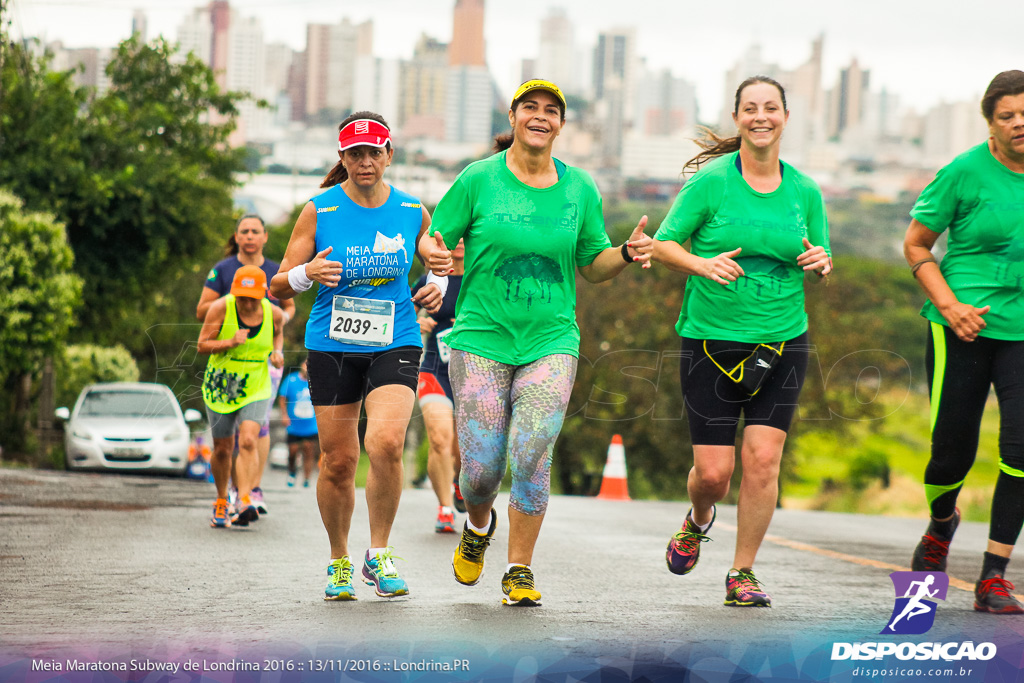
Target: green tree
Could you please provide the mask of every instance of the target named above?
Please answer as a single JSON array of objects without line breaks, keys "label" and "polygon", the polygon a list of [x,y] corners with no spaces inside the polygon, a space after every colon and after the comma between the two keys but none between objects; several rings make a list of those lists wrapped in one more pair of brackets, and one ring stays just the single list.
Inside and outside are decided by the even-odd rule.
[{"label": "green tree", "polygon": [[0,191],[0,357],[4,359],[0,371],[3,388],[0,404],[4,408],[0,416],[0,433],[5,435],[4,446],[19,451],[25,448],[29,437],[33,377],[39,372],[43,359],[60,355],[72,323],[75,309],[80,301],[82,282],[72,271],[73,253],[67,242],[63,226],[56,222],[52,215],[25,211],[22,201],[7,191]]},{"label": "green tree", "polygon": [[107,68],[111,88],[101,96],[73,86],[69,74],[49,71],[49,57],[35,58],[19,45],[9,47],[2,68],[4,98],[0,102],[1,139],[0,184],[7,183],[31,208],[52,210],[66,226],[75,257],[75,270],[85,282],[78,339],[103,345],[122,343],[139,360],[144,376],[174,364],[199,332],[193,314],[206,271],[219,254],[219,247],[233,223],[232,196],[236,174],[244,168],[246,149],[228,146],[241,93],[221,92],[211,70],[193,55],[182,56],[162,39],[145,45],[133,38],[121,44]]},{"label": "green tree", "polygon": [[139,369],[133,357],[123,346],[104,347],[89,344],[67,346],[57,366],[57,383],[56,406],[72,407],[83,387],[98,382],[131,382],[139,380]]}]

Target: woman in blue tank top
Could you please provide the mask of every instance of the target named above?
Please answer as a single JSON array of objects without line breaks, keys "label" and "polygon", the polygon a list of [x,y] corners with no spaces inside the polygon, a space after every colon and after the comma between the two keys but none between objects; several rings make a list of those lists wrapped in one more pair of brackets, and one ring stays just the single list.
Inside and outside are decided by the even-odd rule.
[{"label": "woman in blue tank top", "polygon": [[[433,312],[441,303],[451,262],[450,251],[426,235],[431,218],[419,200],[382,181],[393,156],[389,127],[380,115],[363,111],[351,115],[340,124],[339,161],[320,186],[329,189],[307,202],[295,225],[280,270],[271,282],[271,293],[284,301],[320,282],[306,330],[310,395],[315,411],[323,456],[316,494],[332,551],[325,600],[355,600],[347,538],[355,503],[355,473],[360,454],[358,420],[364,402],[367,419],[364,445],[370,463],[366,489],[372,547],[364,555],[361,578],[383,598],[409,594],[408,586],[396,570],[388,540],[404,482],[402,458],[406,430],[414,404],[421,344],[413,303]],[[431,270],[431,284],[412,297],[407,279],[415,251]]]}]

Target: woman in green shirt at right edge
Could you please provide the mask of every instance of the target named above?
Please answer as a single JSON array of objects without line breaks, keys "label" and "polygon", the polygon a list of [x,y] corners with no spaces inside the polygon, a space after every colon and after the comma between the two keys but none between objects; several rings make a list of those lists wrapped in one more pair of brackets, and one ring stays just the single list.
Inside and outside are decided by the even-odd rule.
[{"label": "woman in green shirt at right edge", "polygon": [[[921,312],[929,323],[925,362],[931,389],[931,456],[924,474],[924,488],[932,519],[912,556],[913,571],[945,572],[948,548],[960,520],[956,500],[978,450],[980,425],[991,387],[995,388],[1000,414],[999,447],[999,474],[992,499],[989,537],[980,577],[975,587],[974,610],[999,614],[1022,614],[1024,608],[1013,594],[1014,585],[1003,577],[1024,521],[1024,71],[1016,70],[1001,72],[991,82],[982,98],[981,110],[989,126],[990,138],[961,154],[941,169],[915,202],[904,244],[905,257],[928,299]],[[941,233],[948,230],[947,250],[939,267],[931,250]]]},{"label": "woman in green shirt at right edge", "polygon": [[770,607],[771,599],[751,569],[777,503],[779,469],[783,448],[805,374],[808,355],[807,321],[803,288],[804,274],[813,271],[822,278],[832,270],[827,223],[821,192],[813,180],[779,159],[780,138],[789,116],[783,87],[771,78],[756,76],[742,82],[736,92],[733,116],[739,135],[725,140],[713,135],[700,143],[705,150],[687,163],[684,169],[712,160],[685,184],[655,236],[653,260],[689,276],[677,328],[682,340],[681,382],[695,459],[686,484],[692,506],[681,528],[669,542],[666,557],[669,570],[681,576],[693,570],[716,514],[715,504],[727,495],[736,459],[735,439],[740,415],[744,417],[736,547],[732,568],[727,572],[725,605]]}]

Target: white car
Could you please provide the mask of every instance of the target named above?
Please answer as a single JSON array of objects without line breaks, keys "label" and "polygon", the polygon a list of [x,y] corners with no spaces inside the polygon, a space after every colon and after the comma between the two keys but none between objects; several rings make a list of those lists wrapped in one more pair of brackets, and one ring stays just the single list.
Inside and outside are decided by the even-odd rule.
[{"label": "white car", "polygon": [[98,383],[83,388],[72,411],[63,406],[55,411],[56,417],[65,421],[65,462],[68,470],[99,470],[138,471],[182,475],[188,465],[190,436],[189,423],[202,420],[202,413],[192,409],[182,412],[175,396],[166,385],[151,383]]}]

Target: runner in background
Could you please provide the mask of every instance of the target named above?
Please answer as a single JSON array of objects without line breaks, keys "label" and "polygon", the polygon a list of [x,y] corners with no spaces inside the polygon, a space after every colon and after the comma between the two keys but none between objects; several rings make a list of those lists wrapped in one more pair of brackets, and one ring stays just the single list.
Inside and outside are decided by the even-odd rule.
[{"label": "runner in background", "polygon": [[303,465],[303,487],[308,488],[318,453],[318,435],[314,409],[310,398],[307,369],[307,362],[304,358],[299,370],[288,375],[281,384],[278,399],[282,421],[287,431],[287,442],[289,450],[287,486],[294,487],[296,483],[297,461],[301,457]]},{"label": "runner in background", "polygon": [[382,180],[394,154],[389,127],[380,115],[363,111],[351,115],[339,125],[339,161],[322,182],[325,191],[308,201],[295,224],[280,271],[271,284],[273,293],[286,300],[320,283],[306,329],[310,394],[315,411],[322,453],[316,496],[331,549],[325,600],[355,600],[348,543],[355,502],[355,473],[360,458],[359,417],[365,402],[366,428],[363,444],[370,464],[365,489],[370,529],[370,547],[363,556],[362,577],[382,598],[409,594],[409,586],[398,574],[389,540],[404,484],[402,457],[407,427],[412,414],[422,342],[407,277],[416,251],[434,275],[430,283],[418,292],[415,303],[432,312],[440,308],[445,288],[452,263],[449,251],[426,234],[431,218],[420,201]]},{"label": "runner in background", "polygon": [[558,86],[548,81],[534,79],[519,86],[507,114],[513,133],[496,138],[497,154],[466,167],[435,209],[435,233],[453,248],[465,239],[465,274],[457,304],[456,323],[445,340],[451,349],[450,377],[455,397],[455,416],[462,459],[460,482],[469,517],[453,557],[453,572],[458,583],[476,585],[483,571],[484,553],[494,535],[498,516],[493,506],[507,466],[511,465],[512,485],[508,511],[509,528],[508,561],[501,582],[504,605],[539,606],[541,599],[530,564],[549,500],[551,459],[576,374],[580,335],[575,314],[577,272],[590,283],[610,280],[635,261],[647,268],[653,241],[643,233],[645,215],[624,244],[613,247],[605,230],[601,196],[591,176],[552,157],[553,145],[564,125],[566,102]]},{"label": "runner in background", "polygon": [[804,379],[808,357],[808,319],[804,304],[805,274],[816,282],[831,271],[827,219],[821,192],[813,180],[779,158],[781,137],[789,116],[783,87],[771,78],[760,76],[746,79],[736,90],[733,117],[739,135],[724,140],[712,134],[700,143],[704,150],[684,166],[701,169],[685,184],[655,236],[654,260],[688,276],[676,330],[682,339],[681,383],[693,448],[693,465],[686,484],[692,508],[667,546],[666,559],[670,572],[683,575],[693,571],[716,515],[716,504],[727,495],[736,461],[736,434],[742,414],[744,421],[741,452],[742,472],[738,502],[736,543],[732,568],[727,572],[725,605],[771,607],[771,598],[752,571],[754,561],[777,504],[779,471],[783,448]]},{"label": "runner in background", "polygon": [[[453,507],[461,512],[467,511],[457,482],[461,465],[453,411],[454,401],[449,375],[450,349],[445,340],[453,325],[457,300],[461,286],[464,262],[464,243],[461,239],[452,252],[454,271],[448,278],[448,286],[440,310],[431,314],[418,311],[421,332],[425,339],[423,357],[419,368],[418,398],[428,438],[428,475],[439,504],[435,528],[436,533],[456,533]],[[412,290],[414,297],[426,283],[425,274],[417,282]]]},{"label": "runner in background", "polygon": [[[229,294],[211,303],[198,338],[198,352],[210,354],[202,388],[214,444],[214,451],[211,465],[217,493],[211,527],[246,526],[260,517],[250,494],[256,478],[258,462],[257,449],[258,433],[272,399],[268,361],[278,368],[284,366],[282,353],[284,312],[266,298],[267,280],[260,267],[250,265],[239,268],[235,273]],[[239,450],[235,468],[235,479],[239,496],[236,512],[229,515],[227,493],[236,429]]]},{"label": "runner in background", "polygon": [[[981,111],[989,126],[990,138],[963,153],[941,169],[915,202],[903,249],[912,272],[928,298],[921,313],[929,322],[925,362],[931,387],[931,456],[924,473],[924,486],[932,520],[912,556],[913,571],[945,571],[949,545],[961,519],[956,500],[977,454],[980,426],[991,387],[995,389],[1000,415],[999,446],[999,474],[992,499],[989,538],[975,595],[974,610],[1002,614],[1021,614],[1024,610],[1004,576],[1024,520],[1024,254],[1024,70],[1003,71],[991,81],[981,101]],[[939,266],[931,251],[941,233],[948,230],[947,250]]]},{"label": "runner in background", "polygon": [[[268,234],[263,220],[258,215],[248,214],[237,220],[235,230],[225,246],[225,258],[216,264],[209,273],[196,310],[197,319],[203,321],[212,303],[228,294],[236,271],[244,265],[258,266],[265,273],[268,282],[278,273],[279,263],[264,257],[263,251],[268,239]],[[252,492],[252,498],[260,513],[265,515],[268,511],[260,484],[270,451],[269,420],[269,405],[268,414],[260,427],[258,447],[258,469]],[[295,306],[293,301],[281,301],[267,293],[272,304],[281,306],[284,312],[285,324],[294,316]],[[282,375],[282,370],[268,363],[270,373],[272,398],[276,394]],[[235,487],[231,487],[231,498],[236,495]]]}]

